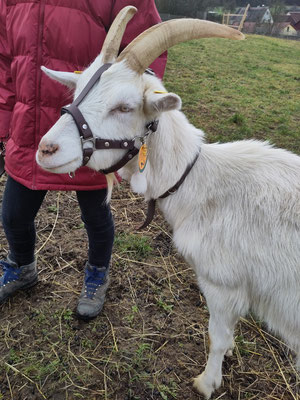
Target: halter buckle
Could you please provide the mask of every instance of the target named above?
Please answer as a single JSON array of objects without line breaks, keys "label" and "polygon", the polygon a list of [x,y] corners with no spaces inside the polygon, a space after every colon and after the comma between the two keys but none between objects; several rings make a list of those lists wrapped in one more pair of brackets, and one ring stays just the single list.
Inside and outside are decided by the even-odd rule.
[{"label": "halter buckle", "polygon": [[93,146],[92,145],[93,150],[96,150],[96,138],[94,137],[85,138],[82,136],[80,136],[82,147],[83,149],[83,145],[86,143],[91,142]]}]

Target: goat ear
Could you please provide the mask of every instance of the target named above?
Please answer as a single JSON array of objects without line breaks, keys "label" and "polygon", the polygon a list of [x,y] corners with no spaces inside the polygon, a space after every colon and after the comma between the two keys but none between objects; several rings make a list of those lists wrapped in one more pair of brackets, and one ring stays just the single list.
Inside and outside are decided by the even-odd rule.
[{"label": "goat ear", "polygon": [[77,80],[78,82],[79,75],[78,73],[66,72],[57,71],[49,69],[43,66],[41,66],[42,71],[48,76],[52,79],[57,81],[65,85],[70,88],[74,89],[76,86]]},{"label": "goat ear", "polygon": [[181,100],[179,96],[173,93],[159,93],[159,91],[156,91],[149,96],[146,107],[147,107],[148,111],[153,112],[162,112],[174,110],[182,108],[181,107]]}]

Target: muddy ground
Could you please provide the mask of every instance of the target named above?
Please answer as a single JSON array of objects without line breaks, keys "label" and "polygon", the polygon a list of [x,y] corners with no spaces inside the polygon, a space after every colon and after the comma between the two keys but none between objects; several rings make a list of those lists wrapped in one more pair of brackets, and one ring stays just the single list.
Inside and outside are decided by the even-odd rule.
[{"label": "muddy ground", "polygon": [[[116,228],[116,242],[113,254],[111,272],[111,283],[103,313],[89,324],[77,320],[73,313],[82,284],[83,270],[87,252],[87,240],[74,193],[49,193],[37,218],[39,283],[31,292],[21,293],[0,308],[0,399],[8,400],[59,399],[159,400],[163,399],[194,400],[202,398],[192,390],[191,379],[202,371],[207,359],[208,344],[207,337],[208,313],[205,300],[198,289],[193,271],[177,253],[172,244],[170,230],[158,213],[150,228],[139,233],[135,229],[144,219],[146,207],[142,199],[132,194],[124,182],[114,191],[112,206]],[[232,400],[247,399],[279,399],[286,400],[299,399],[299,378],[296,374],[292,363],[293,355],[281,341],[270,334],[262,324],[250,315],[238,324],[235,333],[236,346],[232,357],[225,360],[223,369],[224,379],[222,386],[215,394],[214,399]],[[1,231],[1,256],[6,257],[8,247]],[[0,183],[3,189],[5,177]]]}]

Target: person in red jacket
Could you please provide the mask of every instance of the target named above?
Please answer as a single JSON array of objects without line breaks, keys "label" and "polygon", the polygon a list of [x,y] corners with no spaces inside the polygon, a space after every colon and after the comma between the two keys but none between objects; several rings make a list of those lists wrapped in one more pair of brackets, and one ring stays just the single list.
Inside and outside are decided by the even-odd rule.
[{"label": "person in red jacket", "polygon": [[[121,51],[134,38],[144,30],[161,21],[153,0],[34,0],[1,0],[0,5],[0,141],[6,142],[5,168],[8,175],[4,192],[2,206],[2,221],[9,247],[9,253],[6,260],[0,262],[4,273],[0,279],[0,304],[19,289],[26,289],[36,284],[38,279],[37,265],[34,252],[36,235],[34,220],[48,190],[75,190],[81,211],[81,216],[88,234],[89,245],[88,260],[85,267],[85,278],[77,309],[78,316],[87,319],[94,317],[102,310],[108,282],[108,272],[114,237],[114,226],[110,208],[105,202],[106,192],[106,180],[103,175],[84,167],[80,168],[72,180],[67,174],[60,175],[50,174],[38,167],[35,161],[35,154],[41,138],[59,118],[61,107],[71,102],[70,94],[62,85],[49,79],[41,70],[42,65],[55,70],[69,71],[84,70],[99,54],[107,32],[114,18],[123,7],[130,5],[137,7],[138,12],[128,24],[121,45]],[[162,77],[166,62],[166,56],[162,55],[151,67],[158,76]]]}]

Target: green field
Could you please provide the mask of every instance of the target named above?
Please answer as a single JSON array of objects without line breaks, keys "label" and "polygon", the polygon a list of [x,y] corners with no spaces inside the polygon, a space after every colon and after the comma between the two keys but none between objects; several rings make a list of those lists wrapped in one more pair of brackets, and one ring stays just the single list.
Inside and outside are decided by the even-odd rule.
[{"label": "green field", "polygon": [[300,153],[300,42],[277,39],[253,35],[240,42],[218,39],[208,39],[184,43],[169,50],[169,59],[165,81],[167,88],[181,96],[183,103],[183,110],[193,124],[205,131],[209,142],[218,141],[223,142],[251,138],[268,140],[275,144]]}]

